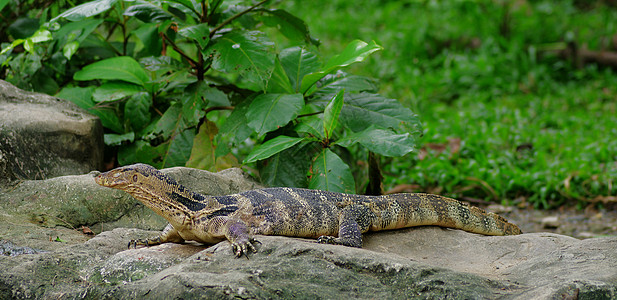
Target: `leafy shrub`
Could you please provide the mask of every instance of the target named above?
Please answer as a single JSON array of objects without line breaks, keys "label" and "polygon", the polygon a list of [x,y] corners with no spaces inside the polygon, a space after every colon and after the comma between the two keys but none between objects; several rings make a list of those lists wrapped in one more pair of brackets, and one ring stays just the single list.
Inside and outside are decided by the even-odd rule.
[{"label": "leafy shrub", "polygon": [[236,5],[236,1],[140,1],[96,0],[79,5],[54,16],[33,31],[31,22],[13,24],[15,31],[34,32],[29,36],[15,37],[11,44],[3,43],[0,55],[4,78],[23,88],[46,92],[69,100],[99,116],[106,130],[105,144],[116,147],[119,164],[142,162],[159,167],[186,166],[214,170],[237,165],[237,157],[244,157],[244,163],[256,163],[263,182],[277,186],[307,186],[311,188],[354,193],[356,184],[351,170],[357,168],[354,163],[368,151],[387,156],[401,156],[412,151],[420,128],[416,115],[396,101],[377,94],[375,81],[371,78],[347,74],[340,69],[364,59],[382,47],[373,42],[353,41],[339,54],[324,60],[317,51],[318,41],[311,36],[305,22],[282,9],[264,8],[265,0],[250,6]]}]

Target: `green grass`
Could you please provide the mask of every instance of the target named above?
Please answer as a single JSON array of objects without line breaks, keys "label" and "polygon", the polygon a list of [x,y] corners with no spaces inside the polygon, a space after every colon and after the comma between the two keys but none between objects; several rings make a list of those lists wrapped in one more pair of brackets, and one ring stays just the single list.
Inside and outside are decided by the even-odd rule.
[{"label": "green grass", "polygon": [[[459,151],[439,153],[429,148],[426,158],[420,159],[414,154],[391,160],[384,166],[386,189],[398,184],[415,184],[422,190],[436,191],[449,196],[488,199],[500,202],[530,203],[539,208],[605,200],[617,193],[617,87],[617,75],[609,69],[591,65],[577,71],[569,62],[550,54],[537,55],[545,47],[571,39],[596,50],[605,48],[608,39],[617,33],[617,9],[605,6],[599,1],[582,8],[569,1],[518,1],[507,8],[503,4],[511,1],[340,1],[300,1],[284,3],[289,11],[305,20],[314,36],[322,40],[321,51],[327,56],[340,52],[348,41],[355,39],[375,40],[386,49],[366,63],[355,66],[352,72],[377,78],[382,82],[381,93],[400,100],[421,116],[425,131],[419,146],[430,144],[446,145],[450,139],[461,139]],[[509,16],[507,34],[502,27],[505,14]]]}]

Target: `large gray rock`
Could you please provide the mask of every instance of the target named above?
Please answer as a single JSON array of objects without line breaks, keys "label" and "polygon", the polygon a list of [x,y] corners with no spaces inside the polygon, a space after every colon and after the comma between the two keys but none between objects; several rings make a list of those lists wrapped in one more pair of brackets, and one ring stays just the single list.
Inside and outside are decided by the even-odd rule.
[{"label": "large gray rock", "polygon": [[[249,298],[387,298],[460,299],[609,299],[617,296],[617,237],[597,238],[584,240],[548,233],[535,233],[504,237],[493,237],[434,227],[423,227],[366,234],[364,249],[318,244],[313,240],[284,237],[260,236],[259,252],[251,255],[249,259],[233,257],[230,245],[225,241],[210,247],[194,243],[180,244],[165,244],[149,248],[126,250],[128,240],[156,235],[156,231],[120,228],[106,230],[112,225],[102,225],[105,231],[90,239],[78,231],[47,223],[47,227],[41,227],[36,219],[27,223],[25,216],[43,211],[73,227],[88,225],[95,229],[102,224],[112,224],[115,218],[122,219],[140,209],[136,201],[119,191],[95,186],[91,174],[24,183],[6,195],[0,196],[0,239],[10,237],[16,244],[48,251],[11,257],[0,255],[0,298],[88,298],[92,299]],[[257,187],[239,172],[233,170],[216,174],[185,168],[175,168],[164,171],[194,189],[207,194],[227,194]],[[97,224],[86,223],[88,218],[74,214],[74,210],[87,211]],[[66,190],[43,195],[46,190],[63,184]],[[11,205],[29,205],[24,210]],[[27,232],[28,238],[19,238]]]},{"label": "large gray rock", "polygon": [[[86,175],[65,176],[42,180],[30,180],[24,181],[0,195],[0,239],[10,239],[14,244],[49,250],[57,245],[47,241],[57,239],[78,244],[88,238],[74,230],[88,227],[96,233],[120,227],[132,227],[150,230],[161,230],[168,224],[165,220],[123,191],[102,187],[94,182],[94,177],[99,172],[93,172]],[[211,195],[224,195],[262,187],[255,182],[249,179],[238,169],[229,169],[216,173],[193,169],[180,167],[161,170],[195,192]]]},{"label": "large gray rock", "polygon": [[43,94],[24,91],[0,79],[0,186],[9,184],[11,181],[29,179],[44,179],[62,175],[83,174],[93,170],[100,169],[103,161],[103,129],[99,119],[70,102]]}]

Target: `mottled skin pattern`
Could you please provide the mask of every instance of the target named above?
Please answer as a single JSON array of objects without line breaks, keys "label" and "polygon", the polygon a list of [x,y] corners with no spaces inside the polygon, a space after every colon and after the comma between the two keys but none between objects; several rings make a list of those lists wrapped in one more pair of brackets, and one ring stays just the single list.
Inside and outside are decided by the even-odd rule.
[{"label": "mottled skin pattern", "polygon": [[204,243],[215,243],[226,239],[230,241],[237,257],[255,250],[253,235],[277,235],[297,237],[318,238],[318,242],[358,247],[362,247],[362,233],[369,231],[378,231],[426,225],[454,228],[486,235],[513,235],[522,233],[518,227],[499,216],[476,207],[472,207],[453,199],[431,194],[396,194],[380,196],[364,196],[295,188],[270,188],[223,196],[208,196],[194,193],[149,165],[137,164],[115,169],[97,176],[94,181],[103,186],[124,190],[170,222],[159,238],[144,240],[132,240],[128,246],[153,245],[168,242],[181,242],[191,240]]}]

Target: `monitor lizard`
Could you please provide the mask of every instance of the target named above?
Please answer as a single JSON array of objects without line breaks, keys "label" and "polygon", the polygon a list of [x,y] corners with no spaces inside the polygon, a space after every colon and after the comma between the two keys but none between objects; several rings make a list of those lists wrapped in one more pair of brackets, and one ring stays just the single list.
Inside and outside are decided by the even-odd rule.
[{"label": "monitor lizard", "polygon": [[278,187],[253,190],[231,195],[211,196],[195,193],[153,167],[145,164],[135,164],[114,169],[96,176],[95,181],[100,185],[125,191],[170,222],[158,238],[139,240],[131,240],[128,247],[149,246],[169,242],[197,241],[203,243],[215,243],[228,239],[236,256],[248,255],[249,251],[257,252],[255,246],[258,242],[252,235],[275,235],[310,238],[316,238],[319,243],[335,244],[362,248],[362,233],[369,231],[389,230],[416,226],[429,225],[452,228],[487,235],[514,235],[522,233],[519,228],[500,216],[446,197],[431,194],[413,193],[392,194],[379,196],[366,196],[297,188]]}]

